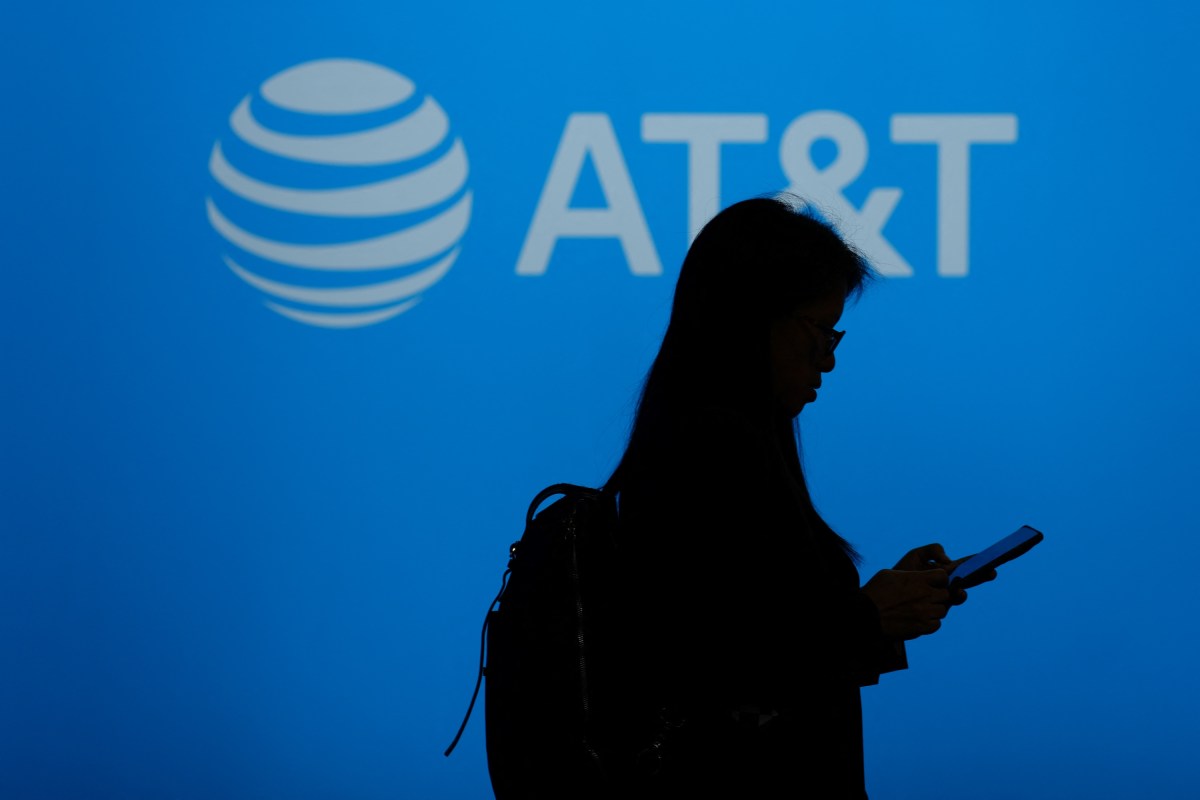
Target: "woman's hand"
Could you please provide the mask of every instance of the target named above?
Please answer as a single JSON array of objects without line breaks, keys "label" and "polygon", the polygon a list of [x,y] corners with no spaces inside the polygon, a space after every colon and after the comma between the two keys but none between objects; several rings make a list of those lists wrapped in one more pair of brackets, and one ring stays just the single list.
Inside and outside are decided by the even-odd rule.
[{"label": "woman's hand", "polygon": [[[956,582],[956,587],[952,592],[952,604],[954,601],[954,593],[961,593],[964,600],[966,595],[964,589],[973,587],[996,579],[997,575],[997,571],[993,568],[985,571],[978,571],[974,573],[968,578],[960,580]],[[972,555],[951,561],[945,568],[948,574],[952,573],[956,567],[975,556]]]},{"label": "woman's hand", "polygon": [[946,554],[941,544],[933,543],[909,551],[897,562],[893,569],[907,571],[918,571],[936,568],[946,569],[947,573],[951,570],[954,563]]},{"label": "woman's hand", "polygon": [[883,632],[888,639],[899,641],[909,640],[937,631],[948,611],[951,597],[947,589],[948,576],[943,568],[918,570],[881,570],[861,589],[877,607]]},{"label": "woman's hand", "polygon": [[[895,570],[927,570],[933,568],[941,568],[949,575],[960,565],[974,556],[968,556],[953,560],[948,557],[940,544],[934,543],[910,550],[895,566]],[[996,579],[997,573],[993,568],[984,572],[977,572],[968,579],[957,581],[954,587],[950,589],[950,605],[960,605],[968,598],[965,589]]]}]

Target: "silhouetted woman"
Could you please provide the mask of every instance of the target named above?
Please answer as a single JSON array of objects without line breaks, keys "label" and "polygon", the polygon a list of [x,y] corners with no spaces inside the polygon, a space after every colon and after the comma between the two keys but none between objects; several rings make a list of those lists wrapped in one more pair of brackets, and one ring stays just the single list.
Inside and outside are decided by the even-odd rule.
[{"label": "silhouetted woman", "polygon": [[623,539],[636,555],[637,594],[645,623],[640,642],[650,694],[680,726],[663,737],[660,764],[648,797],[865,797],[859,686],[876,682],[880,673],[906,666],[903,641],[936,631],[949,606],[945,568],[953,564],[937,544],[919,548],[860,588],[854,549],[822,520],[810,499],[798,450],[794,419],[816,397],[824,375],[832,371],[842,332],[835,330],[847,298],[856,297],[873,274],[867,262],[832,229],[783,199],[749,199],[723,210],[698,234],[681,268],[668,329],[646,381],[626,451],[608,486],[619,490]]}]

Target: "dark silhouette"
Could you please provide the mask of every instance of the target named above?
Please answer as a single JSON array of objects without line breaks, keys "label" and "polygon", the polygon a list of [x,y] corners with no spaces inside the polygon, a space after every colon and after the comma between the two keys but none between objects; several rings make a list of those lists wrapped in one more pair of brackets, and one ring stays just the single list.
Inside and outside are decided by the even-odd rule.
[{"label": "dark silhouette", "polygon": [[621,540],[633,574],[629,590],[640,610],[640,623],[629,630],[639,656],[639,691],[672,722],[641,788],[647,797],[865,797],[859,686],[876,683],[881,673],[906,667],[904,641],[936,631],[950,604],[965,600],[965,592],[947,589],[947,571],[957,565],[935,544],[915,549],[860,588],[857,552],[818,515],[807,489],[794,420],[835,366],[835,350],[844,333],[834,330],[847,299],[856,297],[873,277],[869,264],[829,226],[797,207],[791,198],[745,200],[721,212],[698,234],[681,268],[668,329],[644,386],[626,452],[606,488],[619,492]]}]

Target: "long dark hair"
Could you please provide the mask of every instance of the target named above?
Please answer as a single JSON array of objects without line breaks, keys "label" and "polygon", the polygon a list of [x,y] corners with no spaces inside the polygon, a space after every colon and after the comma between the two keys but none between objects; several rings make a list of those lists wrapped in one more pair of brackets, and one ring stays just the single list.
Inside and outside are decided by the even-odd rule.
[{"label": "long dark hair", "polygon": [[847,298],[857,297],[875,275],[865,258],[825,222],[810,213],[798,197],[783,195],[742,201],[723,210],[706,225],[693,242],[682,265],[667,331],[643,386],[627,448],[605,487],[619,492],[624,477],[639,471],[639,465],[656,451],[673,421],[712,406],[732,410],[763,431],[778,447],[806,511],[815,525],[830,533],[853,560],[860,560],[852,546],[833,532],[814,509],[801,465],[798,426],[776,411],[770,380],[769,341],[772,322],[844,285]]}]

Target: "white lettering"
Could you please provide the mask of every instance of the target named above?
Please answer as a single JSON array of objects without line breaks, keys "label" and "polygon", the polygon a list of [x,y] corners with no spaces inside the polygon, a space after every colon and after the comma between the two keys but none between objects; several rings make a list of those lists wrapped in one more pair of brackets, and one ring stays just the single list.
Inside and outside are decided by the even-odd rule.
[{"label": "white lettering", "polygon": [[642,116],[641,132],[643,141],[659,143],[682,143],[688,145],[688,164],[689,198],[688,213],[689,241],[695,238],[705,223],[720,210],[720,148],[722,144],[737,143],[764,143],[767,139],[767,116],[762,114],[682,114],[646,114]]},{"label": "white lettering", "polygon": [[[544,275],[555,245],[559,238],[618,238],[621,244],[630,270],[635,275],[654,276],[662,274],[662,268],[641,207],[609,117],[605,114],[577,113],[569,116],[518,260],[516,271],[519,275]],[[585,161],[590,156],[606,201],[606,207],[598,209],[572,209],[570,204]]]},{"label": "white lettering", "polygon": [[[881,233],[902,194],[899,188],[878,188],[870,191],[861,210],[856,209],[840,191],[855,181],[864,169],[868,157],[867,139],[862,129],[853,118],[836,111],[813,111],[796,118],[785,131],[780,144],[780,163],[790,182],[788,190],[812,202],[819,211],[831,212],[831,222],[837,225],[843,234],[857,246],[881,274],[889,276],[911,276],[912,268]],[[836,158],[823,169],[818,169],[811,159],[811,146],[820,139],[831,139],[837,147]]]},{"label": "white lettering", "polygon": [[1017,117],[1009,114],[970,115],[964,114],[896,114],[891,117],[891,138],[893,142],[935,144],[938,148],[937,204],[938,208],[938,250],[937,273],[945,277],[967,276],[969,264],[969,145],[983,143],[1010,144],[1017,140]]}]

